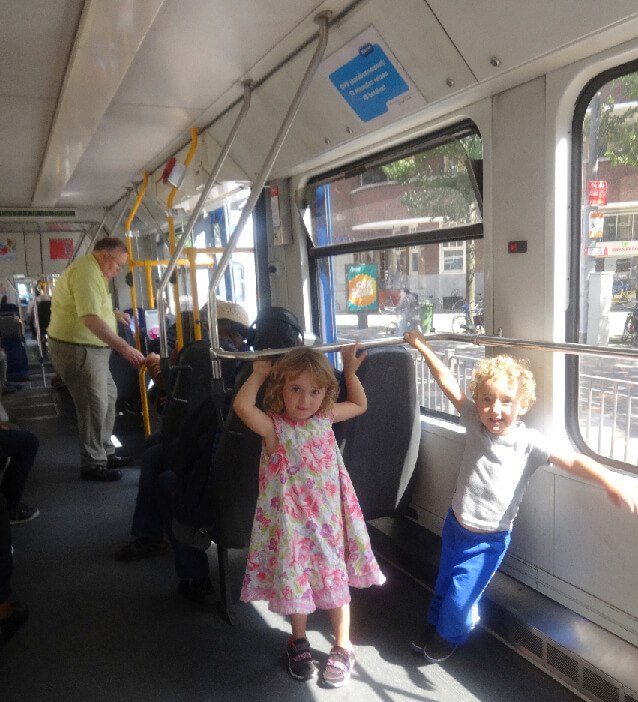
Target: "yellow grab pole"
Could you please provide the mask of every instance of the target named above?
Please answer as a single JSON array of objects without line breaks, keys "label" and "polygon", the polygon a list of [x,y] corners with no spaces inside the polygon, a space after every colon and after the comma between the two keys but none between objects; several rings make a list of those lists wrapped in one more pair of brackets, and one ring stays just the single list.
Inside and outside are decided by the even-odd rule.
[{"label": "yellow grab pole", "polygon": [[186,248],[185,252],[189,262],[191,290],[191,294],[193,302],[193,315],[194,337],[195,341],[198,341],[202,339],[200,314],[199,313],[199,304],[197,286],[197,264],[196,266],[197,249],[193,248]]},{"label": "yellow grab pole", "polygon": [[152,309],[155,307],[154,291],[153,290],[152,277],[151,264],[148,262],[144,262],[146,281],[148,304],[149,308]]},{"label": "yellow grab pole", "polygon": [[[135,334],[135,342],[137,350],[141,352],[141,344],[137,306],[137,300],[134,271],[135,263],[133,254],[131,225],[137,211],[145,193],[148,182],[148,174],[145,170],[143,177],[143,182],[137,197],[125,223],[126,239],[126,243],[128,252],[129,268],[132,278],[131,297]],[[146,370],[144,365],[138,372],[138,378],[142,408],[142,414],[145,436],[149,436],[151,432],[150,427],[149,409],[145,378]]]},{"label": "yellow grab pole", "polygon": [[[176,274],[175,281],[172,285],[176,308],[175,312],[176,320],[176,346],[178,350],[182,348],[184,344],[180,302],[179,297],[179,285],[177,276]],[[167,218],[169,237],[169,251],[172,256],[176,248],[176,242],[174,220],[171,212],[173,205],[173,201],[179,186],[173,186],[168,196],[166,204],[168,212]],[[191,130],[191,143],[184,162],[184,167],[188,167],[196,151],[198,138],[198,130],[194,126]]]}]

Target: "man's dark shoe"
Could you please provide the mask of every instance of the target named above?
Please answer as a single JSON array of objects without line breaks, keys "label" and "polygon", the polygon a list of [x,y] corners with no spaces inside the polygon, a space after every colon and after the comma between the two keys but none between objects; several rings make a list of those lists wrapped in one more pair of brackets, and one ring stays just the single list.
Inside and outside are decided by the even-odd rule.
[{"label": "man's dark shoe", "polygon": [[453,654],[457,647],[458,646],[443,639],[437,632],[428,643],[424,646],[423,653],[427,660],[433,663],[439,663],[445,661]]},{"label": "man's dark shoe", "polygon": [[288,669],[291,676],[298,680],[304,681],[314,678],[317,672],[317,667],[312,658],[309,641],[305,638],[302,638],[294,640],[291,638],[288,643],[286,651],[287,653]]},{"label": "man's dark shoe", "polygon": [[120,480],[122,476],[121,471],[116,469],[108,469],[104,466],[93,466],[95,467],[85,468],[81,470],[81,476],[82,480],[101,482],[110,482]]},{"label": "man's dark shoe", "polygon": [[186,599],[199,605],[205,608],[210,608],[215,604],[216,600],[214,587],[209,578],[205,577],[191,580],[185,579],[180,580],[178,587],[179,594]]},{"label": "man's dark shoe", "polygon": [[131,561],[140,560],[157,556],[164,554],[170,549],[170,545],[163,539],[159,540],[146,537],[137,537],[131,541],[118,551],[116,555],[116,559],[122,561]]},{"label": "man's dark shoe", "polygon": [[9,511],[10,523],[12,525],[16,525],[28,522],[37,517],[40,513],[38,509],[23,503],[21,503],[14,509]]},{"label": "man's dark shoe", "polygon": [[132,456],[120,456],[113,454],[108,456],[107,457],[107,468],[111,470],[116,469],[123,468],[129,466],[133,464],[134,460]]},{"label": "man's dark shoe", "polygon": [[426,645],[433,637],[436,633],[436,628],[434,624],[426,623],[420,634],[415,640],[411,642],[411,648],[413,653],[420,656],[424,656],[424,649]]},{"label": "man's dark shoe", "polygon": [[27,605],[20,602],[11,602],[12,612],[7,618],[0,620],[0,641],[7,642],[27,620],[29,614]]}]

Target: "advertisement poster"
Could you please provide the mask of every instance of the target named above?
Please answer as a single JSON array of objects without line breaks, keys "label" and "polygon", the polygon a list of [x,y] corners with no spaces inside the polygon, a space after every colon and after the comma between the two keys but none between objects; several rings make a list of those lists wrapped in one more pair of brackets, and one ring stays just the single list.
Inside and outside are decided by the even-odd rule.
[{"label": "advertisement poster", "polygon": [[352,264],[347,266],[346,274],[347,290],[348,295],[347,300],[347,308],[349,312],[376,312],[378,309],[378,270],[376,264]]},{"label": "advertisement poster", "polygon": [[328,77],[331,83],[361,122],[365,123],[373,121],[376,127],[411,113],[425,104],[425,100],[403,68],[374,27],[369,27],[343,47],[333,54],[321,64],[320,72]]},{"label": "advertisement poster", "polygon": [[603,213],[599,212],[590,212],[589,217],[589,239],[602,239],[604,230],[604,217]]},{"label": "advertisement poster", "polygon": [[16,240],[11,238],[2,238],[0,241],[0,261],[12,261],[16,259]]},{"label": "advertisement poster", "polygon": [[70,259],[73,251],[73,238],[56,238],[54,239],[49,239],[49,252],[51,260],[60,259]]}]

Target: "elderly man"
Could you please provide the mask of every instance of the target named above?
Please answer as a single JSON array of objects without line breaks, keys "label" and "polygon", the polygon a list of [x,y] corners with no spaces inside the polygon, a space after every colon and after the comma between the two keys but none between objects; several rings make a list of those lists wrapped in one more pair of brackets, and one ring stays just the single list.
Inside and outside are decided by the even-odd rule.
[{"label": "elderly man", "polygon": [[128,323],[128,316],[113,309],[108,283],[127,263],[127,250],[124,242],[115,238],[104,238],[95,245],[93,252],[76,260],[65,270],[56,283],[52,299],[51,319],[48,329],[50,358],[56,371],[65,383],[74,401],[79,429],[82,479],[94,481],[113,481],[122,478],[116,465],[123,460],[116,456],[111,437],[115,419],[115,402],[118,394],[109,369],[109,358],[112,348],[137,369],[143,365],[145,356],[117,335],[116,319]]}]

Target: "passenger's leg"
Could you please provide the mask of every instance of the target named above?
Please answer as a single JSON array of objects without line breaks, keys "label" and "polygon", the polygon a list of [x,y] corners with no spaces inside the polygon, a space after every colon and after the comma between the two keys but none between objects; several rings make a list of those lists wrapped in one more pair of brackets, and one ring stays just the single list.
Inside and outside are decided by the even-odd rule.
[{"label": "passenger's leg", "polygon": [[483,593],[502,561],[510,541],[510,532],[501,532],[493,534],[477,534],[466,532],[465,545],[459,552],[459,557],[453,570],[451,583],[441,603],[437,629],[440,636],[447,641],[456,645],[464,643],[470,632],[479,621],[478,604]]},{"label": "passenger's leg", "polygon": [[[11,592],[10,587],[10,581],[13,568],[13,561],[11,553],[11,534],[8,510],[8,506],[4,497],[0,494],[0,607],[9,602]],[[2,610],[0,610],[0,617],[2,617]]]},{"label": "passenger's leg", "polygon": [[208,558],[205,551],[189,547],[183,544],[174,537],[172,530],[173,508],[173,502],[177,480],[177,475],[171,470],[166,470],[159,475],[159,502],[165,531],[169,536],[175,555],[175,567],[178,578],[183,581],[205,581],[209,583],[209,567]]},{"label": "passenger's leg", "polygon": [[159,476],[164,470],[163,456],[164,450],[162,445],[156,444],[145,449],[142,458],[135,509],[132,523],[131,534],[136,537],[144,537],[161,540],[164,532],[159,490]]},{"label": "passenger's leg", "polygon": [[107,404],[105,417],[102,429],[102,444],[108,461],[108,457],[114,455],[115,451],[115,447],[112,441],[112,437],[114,429],[116,413],[117,388],[114,382],[110,370],[107,366],[108,372],[106,380],[107,392]]},{"label": "passenger's leg", "polygon": [[[37,437],[30,432],[24,430],[0,429],[0,453],[10,458],[10,462],[4,473],[0,489],[6,500],[10,513],[15,513],[20,503],[25,488],[27,477],[34,463],[39,444]],[[37,510],[29,507],[29,514],[18,521],[24,521],[37,515]]]},{"label": "passenger's leg", "polygon": [[434,593],[429,606],[426,621],[426,625],[437,626],[442,601],[446,594],[451,582],[453,569],[455,565],[456,542],[455,527],[455,519],[450,509],[443,525],[441,553],[438,571],[435,586]]},{"label": "passenger's leg", "polygon": [[323,675],[323,682],[330,687],[342,687],[349,679],[354,665],[355,657],[349,637],[350,613],[349,604],[329,611],[335,640],[335,645],[331,650],[327,660]]}]

